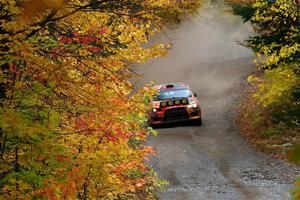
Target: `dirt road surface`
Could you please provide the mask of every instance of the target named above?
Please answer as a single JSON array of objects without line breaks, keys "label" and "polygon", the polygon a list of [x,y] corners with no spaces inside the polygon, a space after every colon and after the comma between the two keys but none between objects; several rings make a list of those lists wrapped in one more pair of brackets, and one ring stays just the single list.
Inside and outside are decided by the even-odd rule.
[{"label": "dirt road surface", "polygon": [[153,166],[162,178],[171,184],[158,194],[160,199],[167,200],[183,200],[187,199],[196,200],[207,200],[211,199],[222,200],[248,199],[252,200],[259,199],[266,200],[273,199],[280,200],[289,199],[288,191],[292,186],[292,182],[298,172],[296,168],[277,160],[271,158],[264,154],[257,151],[243,140],[234,125],[235,105],[240,96],[242,88],[246,85],[245,78],[253,71],[251,51],[237,44],[235,40],[242,40],[250,34],[249,26],[243,24],[240,18],[230,15],[226,6],[220,3],[206,3],[200,11],[199,15],[192,21],[182,23],[176,28],[166,31],[166,34],[161,34],[156,40],[172,42],[174,45],[168,57],[151,61],[138,68],[139,72],[144,74],[141,84],[154,79],[157,83],[176,82],[186,82],[197,92],[203,111],[203,123],[201,127],[190,124],[181,124],[177,126],[162,127],[158,129],[159,136],[150,138],[149,144],[155,147],[158,152],[158,156],[152,159],[149,165]]}]

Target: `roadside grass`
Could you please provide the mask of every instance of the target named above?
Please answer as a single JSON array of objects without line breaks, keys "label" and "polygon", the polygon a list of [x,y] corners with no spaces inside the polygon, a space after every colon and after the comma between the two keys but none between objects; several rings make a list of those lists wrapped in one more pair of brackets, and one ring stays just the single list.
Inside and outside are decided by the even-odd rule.
[{"label": "roadside grass", "polygon": [[275,122],[272,118],[273,112],[268,108],[266,108],[255,99],[254,95],[256,91],[255,87],[250,87],[246,92],[243,98],[238,107],[238,114],[236,119],[241,135],[251,144],[257,149],[270,155],[275,158],[283,159],[284,160],[288,160],[289,154],[294,148],[294,146],[300,142],[300,132],[299,128],[294,128],[287,125],[283,122]]}]

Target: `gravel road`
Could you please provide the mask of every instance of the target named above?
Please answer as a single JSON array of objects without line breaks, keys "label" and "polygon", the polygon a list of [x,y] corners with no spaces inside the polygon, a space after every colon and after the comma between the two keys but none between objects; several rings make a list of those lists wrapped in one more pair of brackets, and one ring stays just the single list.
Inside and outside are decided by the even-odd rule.
[{"label": "gravel road", "polygon": [[151,61],[138,68],[144,75],[141,84],[154,79],[157,83],[174,82],[186,82],[197,92],[203,111],[203,123],[201,127],[190,124],[179,124],[172,126],[166,126],[158,128],[159,136],[150,138],[149,144],[155,147],[158,152],[158,156],[152,159],[149,165],[153,166],[162,178],[167,180],[171,184],[159,193],[159,198],[165,200],[183,200],[187,199],[196,200],[207,200],[211,199],[222,200],[249,199],[253,200],[258,199],[276,199],[280,200],[289,199],[288,191],[292,186],[292,182],[298,172],[296,168],[278,160],[273,159],[266,155],[257,151],[243,140],[234,125],[235,105],[239,98],[242,91],[246,84],[245,80],[247,76],[253,69],[251,52],[245,48],[237,44],[235,40],[242,40],[250,34],[249,26],[242,23],[241,18],[230,15],[226,6],[220,2],[216,3],[206,3],[195,20],[182,23],[177,27],[167,31],[153,40],[172,42],[174,45],[168,57]]}]

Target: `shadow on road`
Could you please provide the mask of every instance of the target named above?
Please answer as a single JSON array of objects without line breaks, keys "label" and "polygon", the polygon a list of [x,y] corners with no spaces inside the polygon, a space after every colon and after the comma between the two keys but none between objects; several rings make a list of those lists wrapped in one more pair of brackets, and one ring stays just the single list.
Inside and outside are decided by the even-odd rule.
[{"label": "shadow on road", "polygon": [[169,124],[155,125],[151,126],[155,129],[164,129],[169,128],[184,127],[198,127],[203,126],[196,123],[198,122],[190,121],[184,121],[184,122],[168,123]]}]

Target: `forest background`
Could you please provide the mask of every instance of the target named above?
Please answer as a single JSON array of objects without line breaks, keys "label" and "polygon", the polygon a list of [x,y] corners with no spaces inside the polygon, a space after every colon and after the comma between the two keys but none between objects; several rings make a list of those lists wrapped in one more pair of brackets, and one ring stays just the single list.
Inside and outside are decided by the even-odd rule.
[{"label": "forest background", "polygon": [[[231,1],[234,14],[242,16],[244,22],[252,25],[254,31],[254,35],[241,43],[254,51],[256,57],[255,62],[258,70],[247,78],[251,85],[245,93],[245,97],[242,102],[239,108],[238,124],[241,132],[249,142],[261,150],[277,158],[286,159],[299,165],[300,159],[300,97],[300,0],[281,0],[269,1],[271,0],[241,1]],[[300,179],[298,179],[292,192],[294,199],[300,199]]]},{"label": "forest background", "polygon": [[1,86],[0,129],[0,199],[153,199],[155,189],[164,183],[144,163],[148,155],[156,154],[151,147],[145,146],[146,136],[154,131],[144,126],[147,120],[148,100],[155,94],[151,87],[146,86],[137,91],[129,80],[138,75],[130,68],[130,63],[143,62],[149,59],[166,55],[169,46],[165,44],[155,44],[149,47],[144,47],[150,37],[160,31],[166,22],[175,22],[195,12],[200,5],[198,0],[188,1],[160,0],[52,0],[48,1],[32,0],[0,0],[1,9],[0,20],[1,59],[0,82]]}]

